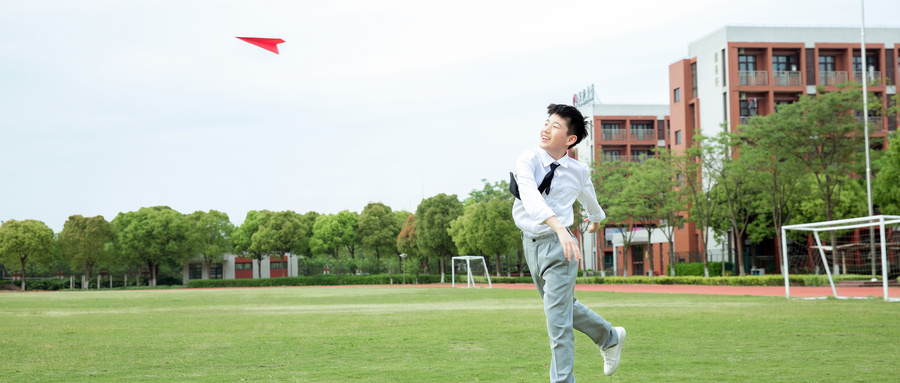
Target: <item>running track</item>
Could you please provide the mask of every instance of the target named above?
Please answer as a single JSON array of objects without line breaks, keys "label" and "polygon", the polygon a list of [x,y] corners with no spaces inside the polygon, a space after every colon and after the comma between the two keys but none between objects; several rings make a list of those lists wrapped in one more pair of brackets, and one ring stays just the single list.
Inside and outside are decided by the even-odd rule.
[{"label": "running track", "polygon": [[[730,295],[773,296],[785,297],[785,290],[784,286],[718,286],[696,285],[666,285],[644,284],[575,284],[575,291],[597,291],[627,293],[658,293],[681,294]],[[883,298],[883,287],[837,287],[838,295],[844,297],[876,297]],[[808,297],[819,297],[832,296],[833,294],[830,286],[815,287],[807,287],[791,286],[790,291],[791,298]],[[523,284],[493,284],[493,288],[514,289],[535,289],[533,284],[521,283]],[[888,298],[900,298],[900,288],[892,287],[888,289]],[[457,287],[465,288],[465,283],[461,284],[457,283]],[[441,284],[440,286],[450,287],[450,284]],[[478,284],[480,288],[488,285]]]}]

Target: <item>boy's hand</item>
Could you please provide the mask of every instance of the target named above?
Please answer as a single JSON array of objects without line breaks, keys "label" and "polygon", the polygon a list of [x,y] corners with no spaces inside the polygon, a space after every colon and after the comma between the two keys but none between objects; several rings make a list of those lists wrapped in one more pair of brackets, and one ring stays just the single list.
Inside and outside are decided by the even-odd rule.
[{"label": "boy's hand", "polygon": [[588,233],[594,233],[598,231],[600,227],[600,223],[598,222],[592,222],[588,230]]},{"label": "boy's hand", "polygon": [[569,231],[564,228],[561,230],[557,230],[556,232],[559,238],[560,244],[563,247],[564,255],[568,261],[572,262],[572,261],[576,262],[580,261],[581,257],[580,249],[576,240],[572,236]]},{"label": "boy's hand", "polygon": [[561,224],[555,216],[552,216],[543,222],[551,227],[557,234],[565,256],[568,261],[573,261],[578,262],[582,258],[578,244],[567,229],[566,227]]}]

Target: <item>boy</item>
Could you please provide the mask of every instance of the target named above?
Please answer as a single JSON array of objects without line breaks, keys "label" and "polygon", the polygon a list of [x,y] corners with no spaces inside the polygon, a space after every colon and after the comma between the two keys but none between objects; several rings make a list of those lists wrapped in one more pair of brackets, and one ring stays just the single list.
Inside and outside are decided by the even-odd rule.
[{"label": "boy", "polygon": [[600,347],[604,362],[604,373],[611,376],[617,369],[626,334],[623,327],[614,327],[600,316],[578,302],[574,297],[574,286],[581,254],[578,243],[568,228],[574,221],[572,206],[577,198],[588,212],[591,225],[588,232],[596,232],[605,215],[597,201],[588,166],[567,156],[567,150],[581,141],[587,134],[583,115],[573,106],[550,104],[548,108],[548,118],[540,132],[539,147],[527,151],[518,157],[516,165],[517,178],[511,179],[510,190],[516,197],[513,208],[513,219],[523,233],[524,254],[535,285],[543,300],[552,357],[550,368],[551,382],[574,382],[574,328],[587,335]]}]

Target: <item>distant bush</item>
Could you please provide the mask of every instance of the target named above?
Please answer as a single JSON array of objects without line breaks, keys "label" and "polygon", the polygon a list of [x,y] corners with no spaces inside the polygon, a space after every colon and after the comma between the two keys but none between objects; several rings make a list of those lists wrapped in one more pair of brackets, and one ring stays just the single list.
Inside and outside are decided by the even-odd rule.
[{"label": "distant bush", "polygon": [[[676,276],[704,276],[704,268],[702,262],[695,262],[691,263],[677,263],[673,265],[669,265],[669,267],[674,267]],[[722,262],[708,262],[710,276],[722,276]],[[725,266],[726,276],[730,271],[733,275],[734,266],[732,262],[726,262]],[[667,274],[669,274],[669,269],[667,266]]]},{"label": "distant bush", "polygon": [[[491,283],[509,284],[524,283],[533,283],[532,277],[508,277],[500,276],[502,277],[491,276],[490,279]],[[487,278],[480,276],[473,276],[473,282],[480,284],[488,284]],[[457,276],[457,283],[466,283],[467,281],[465,276]]]},{"label": "distant bush", "polygon": [[[226,279],[192,280],[188,283],[189,288],[243,287],[264,287],[287,286],[322,286],[345,285],[364,285],[391,284],[392,280],[394,284],[399,284],[403,279],[402,275],[389,275],[385,274],[367,275],[348,275],[323,274],[312,276],[244,279]],[[407,274],[406,279],[407,284],[431,284],[440,282],[440,275],[420,275],[416,278]]]},{"label": "distant bush", "polygon": [[[41,279],[37,280],[27,279],[25,285],[26,291],[32,290],[45,291],[54,291],[69,288],[69,279]],[[21,281],[2,280],[4,281],[0,281],[0,285],[10,284],[16,286],[17,290],[21,285]]]},{"label": "distant bush", "polygon": [[[722,277],[716,276],[707,278],[702,276],[676,276],[675,277],[661,276],[651,278],[643,276],[627,277],[601,277],[597,276],[577,278],[576,283],[587,284],[656,284],[667,285],[671,284],[700,285],[745,286],[784,286],[784,277],[780,275],[748,276],[743,277],[731,276]],[[790,286],[819,286],[828,285],[827,275],[795,275],[789,275]],[[871,276],[857,275],[839,275],[834,277],[835,282],[858,280],[869,280]]]}]

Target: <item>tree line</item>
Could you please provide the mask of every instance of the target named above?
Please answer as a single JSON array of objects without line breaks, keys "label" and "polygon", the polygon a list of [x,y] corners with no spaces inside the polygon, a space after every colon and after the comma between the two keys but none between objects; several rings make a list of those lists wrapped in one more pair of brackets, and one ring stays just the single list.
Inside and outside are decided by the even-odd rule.
[{"label": "tree line", "polygon": [[[28,267],[62,271],[82,270],[89,280],[95,269],[120,272],[148,270],[150,284],[155,286],[159,267],[178,268],[198,256],[207,267],[222,260],[226,254],[235,254],[258,262],[268,257],[279,260],[289,253],[300,256],[303,272],[308,275],[330,268],[335,272],[352,272],[359,268],[369,272],[429,273],[439,269],[443,283],[450,256],[461,254],[478,254],[492,261],[495,274],[500,276],[504,259],[506,271],[523,273],[520,234],[511,217],[513,198],[507,191],[508,183],[483,180],[484,188],[471,191],[463,202],[455,195],[440,194],[422,200],[414,212],[396,211],[381,203],[370,203],[359,213],[346,210],[336,214],[298,213],[291,211],[249,211],[241,226],[234,226],[225,213],[213,210],[183,214],[163,205],[118,214],[115,218],[70,216],[59,234],[37,220],[7,221],[0,227],[0,263],[10,270],[21,270],[23,291]],[[608,216],[605,225],[623,234],[627,263],[637,226],[651,232],[661,229],[668,240],[670,256],[674,256],[673,228],[693,221],[701,234],[703,267],[709,277],[707,232],[757,242],[776,237],[784,225],[866,215],[866,203],[864,171],[863,126],[855,112],[861,103],[861,90],[849,85],[837,91],[800,96],[797,102],[781,105],[775,114],[752,117],[734,133],[725,128],[713,138],[695,134],[687,151],[676,154],[663,150],[639,162],[595,161],[592,175],[598,199]],[[876,203],[884,214],[900,214],[900,145],[889,145],[885,152],[875,152],[873,188]],[[743,246],[735,246],[738,274],[745,275]],[[880,111],[877,102],[870,105],[870,112],[897,116],[897,96],[890,110]],[[577,204],[574,230],[584,233],[583,219]]]}]

